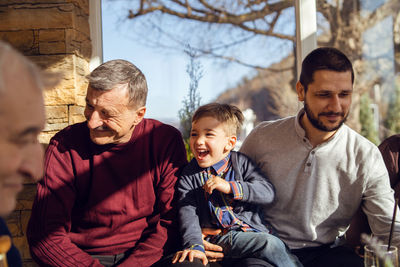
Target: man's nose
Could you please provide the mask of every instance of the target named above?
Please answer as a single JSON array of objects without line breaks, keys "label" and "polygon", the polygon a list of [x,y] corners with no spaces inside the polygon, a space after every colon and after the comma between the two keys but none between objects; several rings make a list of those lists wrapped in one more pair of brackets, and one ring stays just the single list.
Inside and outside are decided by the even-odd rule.
[{"label": "man's nose", "polygon": [[97,111],[93,111],[87,118],[87,124],[90,129],[94,129],[98,127],[103,125],[103,124],[98,112]]},{"label": "man's nose", "polygon": [[336,112],[340,112],[341,110],[341,106],[340,97],[337,95],[333,95],[330,99],[329,106],[331,110],[332,111]]},{"label": "man's nose", "polygon": [[34,180],[35,181],[39,181],[43,176],[44,153],[43,147],[41,143],[36,143],[31,145],[23,151],[24,155],[23,156],[23,160],[20,166],[19,171],[21,174]]}]

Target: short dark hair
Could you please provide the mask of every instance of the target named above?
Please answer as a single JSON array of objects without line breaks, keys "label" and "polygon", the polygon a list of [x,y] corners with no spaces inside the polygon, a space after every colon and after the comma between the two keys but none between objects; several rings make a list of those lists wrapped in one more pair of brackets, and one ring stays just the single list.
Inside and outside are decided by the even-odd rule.
[{"label": "short dark hair", "polygon": [[201,118],[206,117],[212,117],[216,119],[220,122],[225,124],[226,133],[229,135],[237,135],[240,129],[243,122],[244,117],[240,109],[233,105],[213,102],[205,105],[200,106],[195,112],[192,118],[192,122],[195,122]]},{"label": "short dark hair", "polygon": [[354,83],[354,71],[351,62],[346,55],[339,50],[335,48],[331,47],[322,47],[314,50],[308,54],[302,63],[302,68],[299,81],[303,85],[305,92],[309,84],[313,82],[313,76],[316,71],[321,70],[330,70],[334,71],[341,72],[351,71],[351,75],[352,83]]},{"label": "short dark hair", "polygon": [[106,62],[102,64],[92,71],[87,77],[89,81],[89,86],[96,90],[107,91],[116,87],[114,86],[128,84],[129,100],[134,106],[138,107],[145,106],[148,91],[146,79],[144,75],[135,65],[128,61],[119,59]]}]

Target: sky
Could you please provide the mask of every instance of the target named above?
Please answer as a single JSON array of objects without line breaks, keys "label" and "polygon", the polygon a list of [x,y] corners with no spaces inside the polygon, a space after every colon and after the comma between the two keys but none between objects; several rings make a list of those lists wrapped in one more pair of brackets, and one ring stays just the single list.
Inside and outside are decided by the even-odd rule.
[{"label": "sky", "polygon": [[[190,79],[186,71],[186,67],[189,61],[189,57],[184,53],[168,53],[146,46],[135,40],[130,29],[130,21],[124,21],[120,19],[127,15],[126,9],[120,7],[124,2],[111,2],[102,0],[103,54],[103,62],[114,59],[124,59],[133,63],[143,72],[146,77],[149,89],[147,101],[147,108],[146,117],[158,119],[167,122],[178,121],[178,111],[182,108],[182,103],[188,92]],[[198,89],[201,96],[201,105],[213,101],[222,92],[229,88],[233,87],[245,76],[249,76],[255,70],[232,63],[229,67],[223,67],[210,59],[199,59],[203,69],[203,76],[200,80]]]}]

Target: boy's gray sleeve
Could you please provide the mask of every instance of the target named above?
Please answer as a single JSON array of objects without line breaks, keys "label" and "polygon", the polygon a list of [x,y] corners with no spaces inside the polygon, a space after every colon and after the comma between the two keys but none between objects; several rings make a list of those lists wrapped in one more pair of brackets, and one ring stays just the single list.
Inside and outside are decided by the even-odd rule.
[{"label": "boy's gray sleeve", "polygon": [[199,205],[196,202],[196,190],[190,182],[194,177],[184,175],[180,177],[178,184],[179,206],[178,219],[179,217],[179,227],[182,238],[183,244],[184,249],[190,248],[199,250],[204,252],[204,249],[202,237],[202,232],[197,210]]},{"label": "boy's gray sleeve", "polygon": [[238,153],[238,167],[241,174],[243,178],[243,181],[240,181],[243,191],[243,197],[241,201],[261,205],[266,205],[272,203],[275,197],[275,191],[274,187],[267,177],[261,171],[248,157],[243,154]]}]

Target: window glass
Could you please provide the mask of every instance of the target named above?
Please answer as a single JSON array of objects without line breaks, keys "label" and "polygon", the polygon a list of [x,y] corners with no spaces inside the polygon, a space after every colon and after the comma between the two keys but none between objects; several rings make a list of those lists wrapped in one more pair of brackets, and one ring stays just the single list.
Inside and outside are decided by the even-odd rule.
[{"label": "window glass", "polygon": [[[298,108],[294,86],[296,81],[295,59],[295,16],[294,1],[244,1],[238,0],[206,1],[213,5],[214,9],[205,7],[200,1],[159,1],[166,8],[170,8],[187,16],[201,16],[203,12],[216,11],[221,21],[233,14],[231,23],[207,23],[194,19],[186,19],[156,11],[129,20],[127,15],[138,11],[140,1],[119,1],[103,0],[102,5],[104,61],[119,58],[127,59],[139,67],[146,76],[149,86],[149,92],[147,106],[147,117],[155,118],[179,126],[179,113],[188,97],[189,89],[193,81],[187,71],[193,58],[194,64],[203,72],[197,82],[200,104],[216,101],[234,104],[246,112],[248,120],[245,128],[247,132],[259,121],[274,119],[294,114]],[[188,47],[195,49],[195,57],[190,57],[187,52]],[[190,10],[175,3],[190,3]],[[143,8],[149,7],[155,1],[145,1]],[[244,17],[245,19],[241,24],[236,22]],[[259,12],[265,12],[266,16],[260,16]],[[224,9],[225,14],[217,12]]]},{"label": "window glass", "polygon": [[354,87],[353,108],[348,124],[377,144],[384,138],[400,131],[400,81],[399,77],[400,49],[399,25],[400,19],[399,11],[400,7],[398,0],[343,0],[341,1],[317,1],[318,19],[318,46],[333,46],[345,52],[351,59],[354,65],[356,79]]}]

